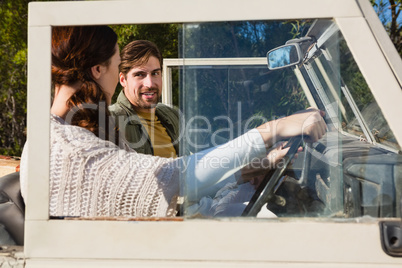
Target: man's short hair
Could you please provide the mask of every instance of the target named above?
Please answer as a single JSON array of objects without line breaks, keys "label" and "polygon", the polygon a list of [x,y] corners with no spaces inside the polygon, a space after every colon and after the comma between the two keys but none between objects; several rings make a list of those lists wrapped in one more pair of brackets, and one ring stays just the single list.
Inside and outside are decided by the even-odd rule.
[{"label": "man's short hair", "polygon": [[121,62],[119,66],[119,71],[125,75],[134,67],[143,65],[148,61],[151,56],[156,57],[159,61],[162,69],[163,60],[162,56],[157,46],[153,42],[146,40],[136,40],[131,42],[124,47],[121,52]]}]

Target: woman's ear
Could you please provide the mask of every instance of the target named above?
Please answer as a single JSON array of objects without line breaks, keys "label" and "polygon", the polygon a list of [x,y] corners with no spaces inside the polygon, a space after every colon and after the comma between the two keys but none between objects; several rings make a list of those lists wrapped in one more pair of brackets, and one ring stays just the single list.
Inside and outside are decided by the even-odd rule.
[{"label": "woman's ear", "polygon": [[91,68],[91,73],[94,79],[97,80],[101,77],[102,71],[102,66],[100,65],[96,65],[92,67]]}]

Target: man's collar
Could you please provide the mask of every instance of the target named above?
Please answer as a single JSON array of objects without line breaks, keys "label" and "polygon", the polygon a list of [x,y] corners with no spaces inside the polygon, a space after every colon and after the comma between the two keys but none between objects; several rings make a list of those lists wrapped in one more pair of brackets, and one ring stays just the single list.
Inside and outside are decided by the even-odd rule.
[{"label": "man's collar", "polygon": [[121,90],[118,96],[117,101],[119,103],[127,108],[132,109],[132,106],[130,102],[126,96],[125,97],[124,90]]}]

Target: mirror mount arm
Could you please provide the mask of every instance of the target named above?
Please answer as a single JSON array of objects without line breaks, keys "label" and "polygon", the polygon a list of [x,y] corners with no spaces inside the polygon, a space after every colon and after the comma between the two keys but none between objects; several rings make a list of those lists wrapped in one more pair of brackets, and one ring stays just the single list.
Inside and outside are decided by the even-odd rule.
[{"label": "mirror mount arm", "polygon": [[297,43],[300,44],[307,42],[309,42],[309,46],[310,44],[315,42],[315,38],[313,37],[302,37],[300,38],[292,39],[287,41],[285,44]]}]

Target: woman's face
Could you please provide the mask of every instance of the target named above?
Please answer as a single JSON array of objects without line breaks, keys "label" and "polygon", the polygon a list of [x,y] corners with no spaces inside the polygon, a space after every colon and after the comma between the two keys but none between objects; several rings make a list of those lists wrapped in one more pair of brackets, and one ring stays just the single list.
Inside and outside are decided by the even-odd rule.
[{"label": "woman's face", "polygon": [[119,69],[118,67],[120,63],[120,54],[118,45],[116,43],[115,49],[115,53],[112,57],[110,63],[105,69],[100,80],[98,81],[103,91],[107,98],[109,104],[114,93],[119,79]]}]

